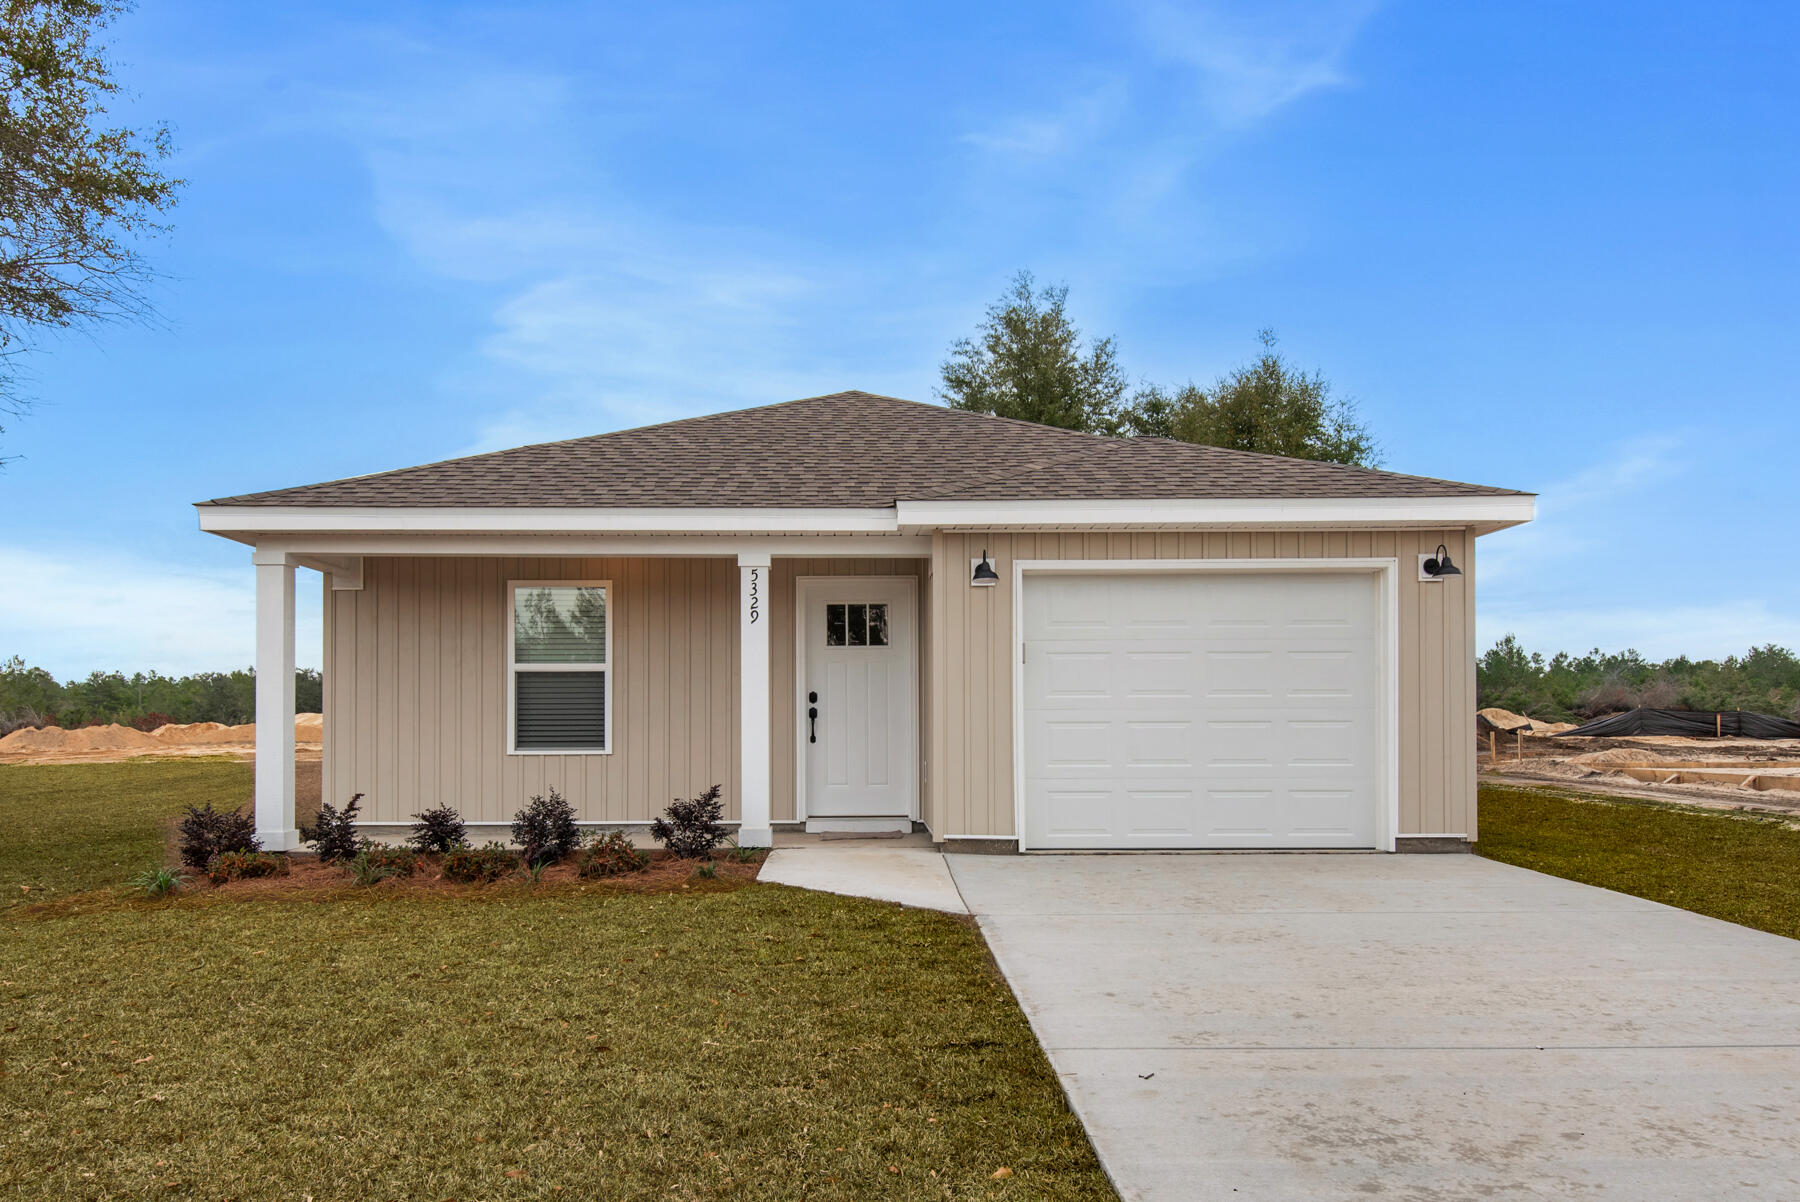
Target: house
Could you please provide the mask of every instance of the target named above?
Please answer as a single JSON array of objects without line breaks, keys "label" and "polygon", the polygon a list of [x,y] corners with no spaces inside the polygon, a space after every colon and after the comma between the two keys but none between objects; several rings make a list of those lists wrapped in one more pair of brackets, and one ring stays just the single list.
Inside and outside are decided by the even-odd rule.
[{"label": "house", "polygon": [[1474,599],[1477,536],[1532,519],[1535,497],[1502,489],[1164,441],[1093,436],[856,391],[199,504],[200,528],[254,547],[258,710],[255,817],[265,846],[296,847],[292,742],[295,566],[324,573],[325,797],[364,795],[364,824],[377,836],[398,834],[417,809],[455,805],[478,838],[504,837],[511,814],[531,795],[555,786],[593,826],[647,824],[670,800],[721,782],[741,844],[768,846],[776,830],[927,831],[950,850],[1285,848],[1461,849],[1475,836]]}]

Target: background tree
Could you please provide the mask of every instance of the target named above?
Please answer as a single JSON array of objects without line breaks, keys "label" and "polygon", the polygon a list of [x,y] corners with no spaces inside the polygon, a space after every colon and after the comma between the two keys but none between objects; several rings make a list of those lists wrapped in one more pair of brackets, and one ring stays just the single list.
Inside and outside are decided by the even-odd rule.
[{"label": "background tree", "polygon": [[1114,432],[1119,403],[1127,388],[1111,338],[1100,339],[1082,350],[1083,337],[1066,315],[1066,286],[1035,288],[1032,274],[1023,270],[1015,276],[1008,291],[988,309],[975,338],[958,339],[941,369],[943,384],[936,393],[952,407],[1086,432]]},{"label": "background tree", "polygon": [[1800,660],[1787,648],[1772,644],[1751,648],[1745,655],[1697,661],[1681,655],[1656,663],[1631,650],[1609,654],[1596,649],[1580,657],[1565,652],[1549,657],[1528,650],[1510,633],[1488,649],[1477,662],[1477,706],[1493,706],[1545,720],[1579,720],[1640,706],[1706,711],[1739,709],[1800,718]]},{"label": "background tree", "polygon": [[[21,726],[56,724],[67,726],[112,722],[151,728],[163,721],[189,722],[214,721],[235,725],[254,721],[254,672],[246,669],[172,677],[154,673],[91,672],[85,679],[59,682],[52,674],[15,656],[0,660],[0,737]],[[296,712],[323,712],[322,675],[317,669],[296,670]]]},{"label": "background tree", "polygon": [[18,413],[23,405],[12,363],[32,331],[149,314],[145,288],[154,275],[135,247],[138,239],[166,229],[154,219],[171,207],[182,181],[165,176],[156,166],[172,152],[167,128],[144,131],[110,122],[108,106],[122,93],[105,50],[96,39],[108,23],[131,7],[129,0],[0,0],[0,411]]},{"label": "background tree", "polygon": [[1258,336],[1265,349],[1258,359],[1225,375],[1208,390],[1188,384],[1172,395],[1152,386],[1139,394],[1121,417],[1121,428],[1133,434],[1175,438],[1186,442],[1314,460],[1373,467],[1380,462],[1378,444],[1359,418],[1353,401],[1332,397],[1330,385],[1321,374],[1297,370],[1275,351],[1277,339],[1273,331],[1264,329]]}]

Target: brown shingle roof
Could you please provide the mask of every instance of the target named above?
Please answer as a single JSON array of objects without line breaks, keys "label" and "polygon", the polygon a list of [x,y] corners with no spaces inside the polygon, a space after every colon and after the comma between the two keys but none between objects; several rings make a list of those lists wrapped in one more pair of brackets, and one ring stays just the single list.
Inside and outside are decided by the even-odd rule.
[{"label": "brown shingle roof", "polygon": [[540,444],[337,481],[218,499],[215,505],[353,507],[891,507],[898,500],[1071,500],[1316,497],[1365,498],[1520,495],[1509,490],[1154,439],[1116,439],[853,391],[559,442]]}]

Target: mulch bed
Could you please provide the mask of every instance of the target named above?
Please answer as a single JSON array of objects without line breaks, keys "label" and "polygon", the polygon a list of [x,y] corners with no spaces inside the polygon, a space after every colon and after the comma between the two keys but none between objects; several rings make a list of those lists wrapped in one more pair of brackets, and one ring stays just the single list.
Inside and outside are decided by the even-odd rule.
[{"label": "mulch bed", "polygon": [[250,899],[350,891],[372,895],[485,895],[499,890],[566,888],[576,886],[613,892],[664,893],[730,891],[755,881],[763,855],[744,863],[720,854],[713,859],[715,877],[706,878],[693,875],[702,861],[678,858],[664,851],[649,851],[650,865],[643,871],[602,878],[580,879],[574,858],[545,868],[535,883],[522,870],[493,883],[474,884],[452,881],[442,875],[438,856],[421,856],[419,870],[409,877],[390,877],[370,886],[356,886],[347,867],[319,862],[311,853],[289,853],[290,870],[286,875],[257,878],[214,885],[202,873],[184,868],[189,881],[182,894]]}]

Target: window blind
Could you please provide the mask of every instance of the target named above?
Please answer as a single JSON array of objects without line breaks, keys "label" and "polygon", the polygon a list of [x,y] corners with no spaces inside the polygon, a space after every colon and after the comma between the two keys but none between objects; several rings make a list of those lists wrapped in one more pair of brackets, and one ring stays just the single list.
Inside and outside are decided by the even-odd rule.
[{"label": "window blind", "polygon": [[605,750],[606,687],[604,671],[521,672],[515,672],[515,747],[522,750],[556,750],[589,751]]}]

